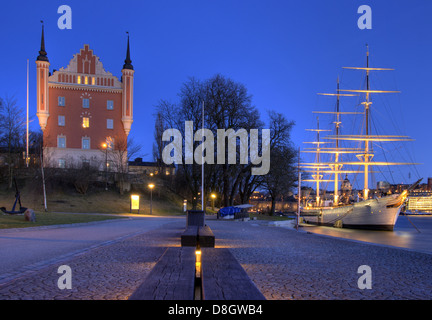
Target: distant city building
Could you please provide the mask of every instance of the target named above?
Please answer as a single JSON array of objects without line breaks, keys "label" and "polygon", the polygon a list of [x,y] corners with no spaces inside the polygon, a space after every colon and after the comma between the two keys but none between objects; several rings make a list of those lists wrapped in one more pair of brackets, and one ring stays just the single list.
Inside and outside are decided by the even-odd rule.
[{"label": "distant city building", "polygon": [[387,181],[379,181],[377,184],[377,189],[383,192],[387,192],[389,191],[391,186],[390,185]]},{"label": "distant city building", "polygon": [[409,197],[407,203],[407,210],[412,211],[432,212],[432,195],[428,195],[422,194],[424,195],[414,195]]},{"label": "distant city building", "polygon": [[347,176],[346,174],[344,181],[343,179],[340,190],[344,195],[344,193],[348,195],[351,194],[352,190],[352,185]]},{"label": "distant city building", "polygon": [[154,175],[174,175],[176,169],[174,165],[167,165],[162,162],[146,162],[141,158],[137,158],[133,161],[129,161],[128,164],[130,174],[142,174],[151,176]]},{"label": "distant city building", "polygon": [[[130,131],[133,120],[133,91],[134,71],[130,58],[129,35],[127,41],[126,59],[122,71],[122,76],[120,80],[104,69],[99,57],[95,55],[87,43],[71,60],[67,67],[49,72],[50,63],[45,49],[44,30],[42,25],[41,47],[36,61],[37,69],[37,116],[43,133],[44,151],[44,165],[51,167],[81,167],[86,164],[103,170],[107,164],[107,154],[119,148],[127,151],[127,137]],[[124,162],[127,157],[122,157]]]},{"label": "distant city building", "polygon": [[258,191],[253,191],[253,192],[250,198],[251,201],[264,200],[266,197],[262,192]]}]

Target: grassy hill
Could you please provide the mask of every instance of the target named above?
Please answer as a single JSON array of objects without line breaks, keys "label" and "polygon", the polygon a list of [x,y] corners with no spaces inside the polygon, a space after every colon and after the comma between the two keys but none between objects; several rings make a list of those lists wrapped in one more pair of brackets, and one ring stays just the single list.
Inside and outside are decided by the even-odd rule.
[{"label": "grassy hill", "polygon": [[[47,212],[94,213],[130,213],[130,198],[131,194],[136,194],[140,196],[140,213],[145,214],[149,214],[150,202],[150,192],[145,185],[132,185],[131,191],[121,194],[112,186],[106,191],[103,185],[92,185],[85,194],[79,194],[73,186],[63,185],[52,185],[48,184],[46,188],[47,200]],[[164,187],[162,181],[155,180],[154,183],[156,185],[153,191],[152,212],[155,215],[177,215],[182,214],[183,199],[169,190],[168,188]],[[21,203],[23,207],[31,208],[36,212],[45,212],[44,205],[43,189],[41,185],[30,178],[16,180],[17,182],[21,197]],[[0,207],[6,207],[7,210],[11,210],[15,200],[15,188],[8,189],[6,184],[0,184]]]}]

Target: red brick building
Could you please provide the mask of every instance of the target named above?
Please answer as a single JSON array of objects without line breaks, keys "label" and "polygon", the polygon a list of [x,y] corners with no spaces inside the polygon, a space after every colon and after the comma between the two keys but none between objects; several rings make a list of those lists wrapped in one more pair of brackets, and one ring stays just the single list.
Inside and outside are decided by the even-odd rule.
[{"label": "red brick building", "polygon": [[[87,44],[71,59],[67,67],[49,72],[50,63],[45,49],[44,30],[42,25],[41,49],[36,60],[37,70],[37,116],[43,133],[44,145],[44,165],[52,167],[72,167],[79,168],[84,165],[89,165],[103,170],[107,159],[113,160],[113,153],[117,150],[127,150],[127,137],[130,131],[133,120],[133,90],[134,70],[130,58],[129,35],[127,41],[127,50],[120,80],[109,72],[105,70],[100,59]],[[121,151],[122,158],[127,154]]]}]

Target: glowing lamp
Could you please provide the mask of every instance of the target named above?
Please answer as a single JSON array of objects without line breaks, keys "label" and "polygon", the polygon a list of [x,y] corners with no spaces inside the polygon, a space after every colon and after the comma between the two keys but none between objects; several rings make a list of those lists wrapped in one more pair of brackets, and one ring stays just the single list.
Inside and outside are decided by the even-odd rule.
[{"label": "glowing lamp", "polygon": [[133,209],[134,210],[138,210],[138,214],[139,213],[140,203],[140,196],[138,195],[131,195],[130,207],[131,213]]}]

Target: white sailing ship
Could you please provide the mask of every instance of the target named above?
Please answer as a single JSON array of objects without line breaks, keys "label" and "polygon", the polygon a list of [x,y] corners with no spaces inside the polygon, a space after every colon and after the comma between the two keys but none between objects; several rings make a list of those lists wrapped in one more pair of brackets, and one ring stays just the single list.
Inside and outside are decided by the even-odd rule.
[{"label": "white sailing ship", "polygon": [[[329,130],[319,129],[319,121],[317,121],[317,128],[309,130],[317,133],[316,141],[311,142],[315,146],[311,148],[306,148],[303,152],[315,153],[315,162],[299,164],[303,171],[311,172],[311,179],[302,181],[313,181],[316,186],[316,197],[313,201],[300,208],[300,215],[305,223],[338,227],[383,230],[393,230],[399,215],[402,206],[410,191],[418,184],[420,180],[408,189],[398,194],[375,196],[371,197],[369,186],[369,175],[373,166],[407,165],[412,163],[373,161],[375,155],[371,143],[397,141],[413,141],[409,137],[398,135],[381,135],[371,134],[370,123],[371,94],[395,93],[399,91],[371,90],[369,77],[372,72],[394,70],[386,68],[373,68],[369,66],[369,53],[367,49],[366,60],[366,67],[344,67],[348,69],[359,70],[366,72],[366,88],[359,90],[345,90],[339,89],[339,78],[336,93],[326,93],[322,95],[337,96],[336,111],[332,112],[316,112],[320,113],[329,113],[335,115],[335,135],[324,136],[325,142],[320,139],[321,133]],[[339,106],[340,97],[359,95],[365,99],[361,102],[365,110],[361,113],[364,118],[365,128],[364,133],[356,135],[340,135],[341,115],[347,115],[360,114],[356,112],[341,112]],[[356,195],[350,195],[339,189],[340,180],[339,175],[346,174],[361,173],[363,177],[363,191]],[[334,182],[334,192],[332,201],[323,201],[320,196],[320,185],[325,182]],[[361,142],[361,147],[351,148],[344,148],[340,146],[340,141],[348,141]],[[358,161],[345,161],[342,156],[354,153]],[[333,154],[332,161],[324,162],[320,157]],[[332,142],[335,147],[324,147],[323,145]],[[351,170],[350,167],[359,167],[363,170]],[[323,179],[330,174],[331,179]]]}]

